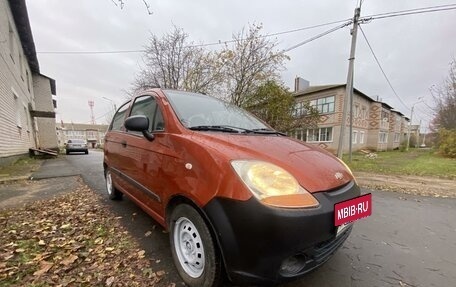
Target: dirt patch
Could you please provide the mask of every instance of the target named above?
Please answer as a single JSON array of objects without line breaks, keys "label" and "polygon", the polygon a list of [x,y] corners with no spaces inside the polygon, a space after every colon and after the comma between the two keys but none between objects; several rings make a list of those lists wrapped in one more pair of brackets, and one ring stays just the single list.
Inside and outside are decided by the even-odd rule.
[{"label": "dirt patch", "polygon": [[375,174],[363,172],[356,172],[355,176],[359,185],[363,188],[390,191],[399,192],[416,195],[449,198],[456,198],[456,180],[443,179],[431,177],[405,176],[397,175],[391,175]]},{"label": "dirt patch", "polygon": [[18,208],[10,208],[0,212],[0,286],[157,286],[165,274],[164,270],[153,270],[150,261],[145,258],[145,251],[138,248],[138,244],[121,225],[118,218],[113,215],[101,202],[99,197],[85,185],[78,180],[78,185],[67,194],[48,200],[35,201]]}]

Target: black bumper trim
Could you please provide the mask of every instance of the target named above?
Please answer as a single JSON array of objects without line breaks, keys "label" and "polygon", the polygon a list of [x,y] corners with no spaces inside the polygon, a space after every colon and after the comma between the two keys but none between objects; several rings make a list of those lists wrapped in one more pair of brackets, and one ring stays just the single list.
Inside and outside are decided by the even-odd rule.
[{"label": "black bumper trim", "polygon": [[[326,192],[321,192],[313,194],[320,203],[320,207],[309,209],[288,209],[265,206],[253,197],[246,201],[237,201],[225,198],[214,198],[203,209],[214,228],[224,259],[228,276],[234,283],[251,284],[270,284],[298,277],[316,268],[328,260],[338,249],[348,237],[351,231],[351,226],[337,238],[334,223],[334,204],[360,195],[359,187],[353,182],[339,189]],[[290,276],[280,274],[280,266],[285,259],[303,253],[309,261],[304,269],[298,273]]]}]

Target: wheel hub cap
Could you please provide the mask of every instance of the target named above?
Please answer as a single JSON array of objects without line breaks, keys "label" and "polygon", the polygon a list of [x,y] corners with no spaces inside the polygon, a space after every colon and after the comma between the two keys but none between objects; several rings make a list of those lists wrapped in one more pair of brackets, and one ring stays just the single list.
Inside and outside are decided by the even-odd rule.
[{"label": "wheel hub cap", "polygon": [[174,246],[180,265],[189,276],[193,278],[197,278],[203,274],[205,261],[203,244],[199,233],[194,224],[187,218],[181,217],[176,222],[174,229]]}]

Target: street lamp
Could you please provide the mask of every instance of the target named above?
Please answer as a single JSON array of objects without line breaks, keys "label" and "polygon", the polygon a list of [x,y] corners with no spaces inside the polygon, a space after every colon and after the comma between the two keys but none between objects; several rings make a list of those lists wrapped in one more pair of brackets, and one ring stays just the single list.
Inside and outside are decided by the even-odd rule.
[{"label": "street lamp", "polygon": [[114,101],[108,98],[103,96],[102,98],[109,101],[113,104],[114,108],[114,112],[116,112],[117,108],[116,109],[116,105]]},{"label": "street lamp", "polygon": [[407,137],[407,141],[406,150],[407,152],[409,149],[410,140],[411,132],[411,127],[413,118],[414,106],[419,103],[423,102],[423,97],[419,97],[417,102],[416,102],[412,105],[411,112],[410,120],[409,125]]}]

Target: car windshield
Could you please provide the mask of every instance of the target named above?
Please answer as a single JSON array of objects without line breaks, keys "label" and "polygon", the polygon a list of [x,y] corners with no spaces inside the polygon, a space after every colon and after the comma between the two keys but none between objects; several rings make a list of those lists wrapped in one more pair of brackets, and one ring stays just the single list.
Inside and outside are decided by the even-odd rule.
[{"label": "car windshield", "polygon": [[205,95],[194,93],[170,90],[165,90],[165,93],[182,124],[188,128],[203,127],[228,127],[236,129],[257,130],[265,129],[267,130],[271,129],[249,113],[238,107],[215,98]]},{"label": "car windshield", "polygon": [[86,142],[83,140],[78,139],[74,139],[72,140],[68,140],[68,143],[83,144]]}]

